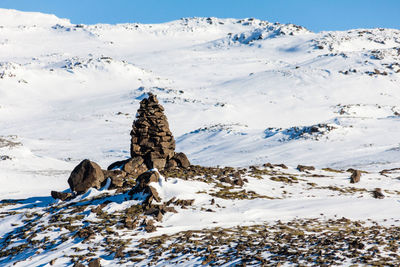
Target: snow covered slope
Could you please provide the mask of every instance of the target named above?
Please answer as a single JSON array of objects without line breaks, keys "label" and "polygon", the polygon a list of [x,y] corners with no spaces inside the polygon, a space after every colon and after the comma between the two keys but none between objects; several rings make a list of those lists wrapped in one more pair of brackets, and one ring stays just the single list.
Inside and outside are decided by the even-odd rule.
[{"label": "snow covered slope", "polygon": [[299,163],[338,168],[355,167],[370,170],[378,170],[397,166],[400,162],[400,103],[400,31],[395,29],[363,29],[344,32],[329,32],[313,33],[297,25],[273,23],[251,19],[187,18],[163,24],[73,25],[68,21],[49,15],[0,9],[0,135],[3,140],[13,140],[20,144],[13,147],[2,145],[0,154],[12,158],[0,161],[0,197],[18,197],[26,194],[18,181],[32,180],[27,177],[36,177],[37,181],[30,188],[30,192],[47,192],[49,186],[63,188],[68,171],[83,158],[90,158],[104,166],[117,159],[129,157],[129,130],[141,98],[148,92],[154,92],[162,100],[180,151],[186,151],[193,164],[243,166],[268,162],[280,162],[294,166]]}]

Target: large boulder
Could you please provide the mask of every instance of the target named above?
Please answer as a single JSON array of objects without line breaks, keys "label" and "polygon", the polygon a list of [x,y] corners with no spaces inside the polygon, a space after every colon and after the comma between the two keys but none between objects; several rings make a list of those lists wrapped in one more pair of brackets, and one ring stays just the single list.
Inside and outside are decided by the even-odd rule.
[{"label": "large boulder", "polygon": [[89,188],[95,188],[100,189],[101,185],[105,179],[103,172],[99,165],[85,158],[80,164],[75,167],[70,176],[68,180],[68,183],[72,191],[79,193],[77,194],[82,194],[86,192]]},{"label": "large boulder", "polygon": [[176,153],[172,159],[177,163],[178,167],[184,168],[188,168],[190,165],[190,163],[187,157],[184,153],[180,152],[178,153]]}]

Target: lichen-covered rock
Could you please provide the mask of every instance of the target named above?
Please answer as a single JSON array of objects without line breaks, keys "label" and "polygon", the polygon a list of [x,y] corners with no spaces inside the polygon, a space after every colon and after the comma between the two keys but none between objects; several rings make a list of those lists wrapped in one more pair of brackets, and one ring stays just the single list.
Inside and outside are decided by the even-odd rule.
[{"label": "lichen-covered rock", "polygon": [[89,188],[95,188],[100,189],[101,185],[105,179],[103,172],[99,165],[85,158],[80,164],[75,167],[70,176],[68,180],[68,183],[72,191],[81,194],[85,193]]}]

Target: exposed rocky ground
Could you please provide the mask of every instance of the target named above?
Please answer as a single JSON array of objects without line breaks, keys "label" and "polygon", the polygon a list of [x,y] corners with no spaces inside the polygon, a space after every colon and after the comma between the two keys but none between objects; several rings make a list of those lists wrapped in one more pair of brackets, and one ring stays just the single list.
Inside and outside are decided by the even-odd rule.
[{"label": "exposed rocky ground", "polygon": [[[377,174],[363,174],[357,186],[350,183],[353,175],[349,172],[330,169],[318,170],[310,166],[298,166],[297,170],[281,165],[264,164],[266,166],[253,166],[249,169],[225,168],[206,168],[198,166],[161,171],[162,177],[156,172],[146,172],[133,181],[126,180],[122,186],[112,190],[105,188],[99,191],[91,189],[86,194],[77,196],[68,200],[55,202],[48,199],[36,200],[1,200],[1,218],[13,225],[13,231],[4,233],[1,242],[0,262],[4,264],[19,263],[23,265],[38,265],[46,263],[60,265],[87,264],[95,259],[100,259],[101,264],[152,265],[178,264],[187,265],[256,265],[263,264],[272,265],[288,263],[317,266],[324,265],[344,265],[359,264],[396,266],[399,260],[397,251],[400,244],[398,221],[396,213],[378,223],[371,220],[341,217],[339,212],[328,205],[324,210],[311,211],[307,218],[277,219],[276,215],[268,216],[236,226],[238,219],[234,216],[242,216],[242,211],[235,212],[235,204],[249,210],[278,201],[302,198],[319,200],[323,195],[331,199],[346,197],[347,205],[379,207],[390,208],[382,199],[400,199],[400,190],[395,190],[381,178],[376,180]],[[194,213],[198,219],[209,218],[206,222],[189,225]],[[386,184],[377,196],[374,184]],[[268,193],[258,189],[260,183],[268,184]],[[170,224],[179,219],[181,227],[176,228]],[[377,181],[368,187],[363,180]],[[180,190],[181,185],[193,188]],[[191,198],[180,197],[186,194]],[[233,218],[226,221],[225,216]],[[371,201],[378,202],[371,206]],[[384,173],[396,172],[388,170]]]}]

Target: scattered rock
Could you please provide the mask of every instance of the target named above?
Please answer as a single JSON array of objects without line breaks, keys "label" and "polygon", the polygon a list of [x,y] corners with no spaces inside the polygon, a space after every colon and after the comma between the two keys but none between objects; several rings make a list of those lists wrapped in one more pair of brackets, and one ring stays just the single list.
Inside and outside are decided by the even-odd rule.
[{"label": "scattered rock", "polygon": [[114,170],[119,169],[117,170],[122,170],[124,166],[129,160],[130,159],[125,159],[127,160],[117,161],[108,166],[107,170]]},{"label": "scattered rock", "polygon": [[149,195],[149,196],[146,201],[147,202],[150,204],[153,199],[158,202],[161,202],[161,198],[160,198],[158,193],[156,189],[155,188],[151,186],[147,186],[143,192]]},{"label": "scattered rock", "polygon": [[129,159],[112,163],[107,169],[108,170],[121,170],[127,173],[131,174],[135,176],[139,175],[147,171],[148,169],[146,165],[144,163],[144,159],[141,157],[137,156]]},{"label": "scattered rock", "polygon": [[10,156],[6,155],[0,155],[0,160],[12,160],[12,158]]},{"label": "scattered rock", "polygon": [[98,164],[85,159],[79,165],[75,167],[70,176],[68,180],[68,183],[72,191],[81,194],[85,193],[89,188],[95,188],[100,189],[101,185],[105,179],[103,172]]},{"label": "scattered rock", "polygon": [[350,178],[350,183],[358,183],[360,181],[361,175],[361,171],[359,170],[352,170],[352,174]]},{"label": "scattered rock", "polygon": [[173,156],[173,160],[175,160],[177,162],[178,166],[184,168],[188,168],[190,165],[190,163],[187,157],[184,153],[180,152],[181,153],[176,153],[174,157]]},{"label": "scattered rock", "polygon": [[82,228],[78,230],[78,231],[75,235],[80,238],[82,238],[86,240],[86,239],[90,239],[94,237],[95,235],[95,233],[91,228],[87,227],[86,228]]},{"label": "scattered rock", "polygon": [[139,175],[143,173],[148,170],[145,164],[144,165],[144,160],[143,158],[138,156],[139,157],[135,157],[131,158],[124,164],[123,169],[126,172],[135,175]]},{"label": "scattered rock", "polygon": [[298,165],[297,168],[300,172],[310,171],[311,170],[315,170],[315,168],[316,167],[312,166]]},{"label": "scattered rock", "polygon": [[51,196],[55,199],[59,199],[63,201],[68,200],[66,199],[70,199],[74,196],[73,195],[72,193],[67,193],[55,191],[51,191]]},{"label": "scattered rock", "polygon": [[275,167],[270,163],[266,163],[262,165],[264,166],[262,167],[267,167],[272,169],[273,168]]},{"label": "scattered rock", "polygon": [[151,183],[156,182],[156,184],[159,180],[160,176],[158,172],[154,171],[149,171],[140,175],[136,180],[136,184],[135,189],[137,192],[141,192]]},{"label": "scattered rock", "polygon": [[150,233],[156,231],[156,227],[154,225],[154,221],[152,220],[146,220],[144,224],[145,228],[144,226],[145,231]]},{"label": "scattered rock", "polygon": [[219,181],[224,183],[233,184],[232,180],[228,177],[225,176],[225,177],[220,178]]},{"label": "scattered rock", "polygon": [[240,177],[236,179],[233,181],[233,184],[241,187],[244,185],[244,179],[243,181]]},{"label": "scattered rock", "polygon": [[173,158],[167,162],[165,168],[166,169],[174,169],[178,167],[178,164]]},{"label": "scattered rock", "polygon": [[358,240],[353,240],[353,241],[349,243],[349,248],[352,249],[362,249],[366,246],[363,243]]},{"label": "scattered rock", "polygon": [[127,216],[124,221],[124,225],[126,228],[131,230],[136,228],[138,224],[137,220],[133,219],[133,217],[129,216]]},{"label": "scattered rock", "polygon": [[122,247],[118,248],[118,249],[115,254],[115,258],[124,258],[125,255],[123,251],[124,249],[125,248]]},{"label": "scattered rock", "polygon": [[149,171],[140,175],[136,180],[136,184],[134,188],[128,193],[132,195],[139,193],[143,193],[148,195],[144,203],[145,207],[151,204],[153,200],[158,201],[156,202],[161,202],[161,199],[157,191],[154,187],[150,186],[149,184],[154,182],[158,183],[160,176],[157,171]]},{"label": "scattered rock", "polygon": [[383,199],[385,197],[383,193],[382,192],[381,188],[377,188],[371,193],[373,193],[373,197],[377,199]]},{"label": "scattered rock", "polygon": [[283,169],[288,169],[288,167],[284,164],[275,164],[272,166],[277,167],[279,167]]},{"label": "scattered rock", "polygon": [[113,189],[122,187],[124,183],[127,173],[123,171],[119,170],[103,170],[103,172],[105,179],[102,185],[103,186],[108,178],[112,179],[111,180],[110,189]]},{"label": "scattered rock", "polygon": [[189,206],[193,205],[195,200],[194,199],[190,199],[184,200],[179,199],[173,202],[173,203],[178,206],[182,206],[180,207],[185,208],[188,206]]}]

